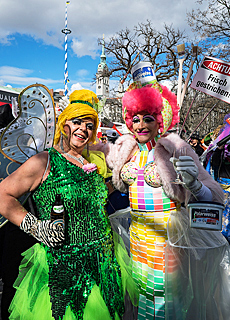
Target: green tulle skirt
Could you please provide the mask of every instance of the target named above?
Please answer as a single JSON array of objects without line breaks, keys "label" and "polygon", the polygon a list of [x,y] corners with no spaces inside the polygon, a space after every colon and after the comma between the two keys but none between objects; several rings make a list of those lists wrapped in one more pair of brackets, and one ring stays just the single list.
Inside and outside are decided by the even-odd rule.
[{"label": "green tulle skirt", "polygon": [[[10,306],[10,315],[9,319],[32,320],[54,320],[52,314],[48,283],[49,277],[49,268],[47,262],[46,251],[44,247],[39,244],[36,244],[25,252],[23,254],[24,257],[19,268],[19,275],[14,285],[17,290]],[[128,293],[134,306],[138,304],[139,295],[138,290],[132,278],[131,262],[123,243],[120,237],[114,233],[115,253],[116,257],[121,269],[123,294]],[[87,301],[84,311],[83,320],[110,320],[112,319],[107,306],[104,301],[99,287],[95,284],[92,289]],[[75,315],[70,306],[63,306],[65,309],[64,317],[59,319],[68,320],[79,320],[79,318]],[[121,318],[115,313],[115,320],[119,320]]]}]

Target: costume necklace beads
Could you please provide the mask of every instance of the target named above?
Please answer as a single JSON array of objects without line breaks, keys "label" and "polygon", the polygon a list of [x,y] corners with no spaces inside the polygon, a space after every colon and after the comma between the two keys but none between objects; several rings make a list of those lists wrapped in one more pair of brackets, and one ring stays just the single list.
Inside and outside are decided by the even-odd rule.
[{"label": "costume necklace beads", "polygon": [[64,155],[65,155],[71,158],[76,160],[77,161],[82,165],[84,165],[84,158],[82,156],[78,157],[78,158],[68,153],[64,152],[63,143],[63,136],[61,132],[61,136],[60,147]]},{"label": "costume necklace beads", "polygon": [[76,157],[68,153],[62,153],[65,155],[77,161],[82,165],[84,165],[84,158],[82,156],[78,157]]}]

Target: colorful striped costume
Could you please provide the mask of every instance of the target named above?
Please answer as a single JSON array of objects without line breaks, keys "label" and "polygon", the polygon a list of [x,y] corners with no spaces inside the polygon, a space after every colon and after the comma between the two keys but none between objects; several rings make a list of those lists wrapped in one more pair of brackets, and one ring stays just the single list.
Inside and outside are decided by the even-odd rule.
[{"label": "colorful striped costume", "polygon": [[[140,297],[138,311],[138,320],[147,319],[152,320],[165,319],[165,250],[167,238],[167,222],[171,211],[176,209],[177,204],[168,198],[161,187],[154,188],[147,184],[144,178],[144,170],[146,165],[154,161],[154,150],[151,142],[144,145],[139,145],[140,151],[135,153],[130,162],[135,162],[137,177],[133,183],[129,186],[129,192],[132,222],[130,230],[131,253],[133,261],[133,276],[137,281],[140,291]],[[123,170],[121,177],[125,175]]]},{"label": "colorful striped costume", "polygon": [[[119,163],[113,170],[113,178],[117,187],[121,188],[121,182],[129,185],[130,201],[132,221],[130,231],[131,251],[134,267],[133,276],[137,279],[141,294],[139,300],[138,319],[157,320],[206,320],[229,319],[229,261],[230,253],[229,244],[219,231],[204,230],[190,227],[189,213],[186,208],[188,202],[194,201],[189,190],[171,182],[176,179],[176,173],[170,160],[173,156],[177,158],[185,152],[192,157],[199,169],[199,180],[212,191],[213,201],[223,203],[223,191],[217,182],[205,171],[191,147],[177,135],[173,133],[160,138],[153,146],[149,141],[146,145],[139,145],[139,151],[130,159],[130,151],[137,147],[136,139],[126,136],[119,138],[116,143],[118,151],[114,152],[113,164]],[[152,171],[147,169],[151,167]]]}]

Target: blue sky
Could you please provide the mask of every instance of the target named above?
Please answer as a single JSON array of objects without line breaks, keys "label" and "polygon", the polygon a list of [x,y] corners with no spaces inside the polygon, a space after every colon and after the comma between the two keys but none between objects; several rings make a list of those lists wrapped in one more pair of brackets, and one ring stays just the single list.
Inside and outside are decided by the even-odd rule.
[{"label": "blue sky", "polygon": [[[36,82],[46,85],[49,89],[64,90],[64,34],[60,32],[65,26],[65,0],[0,0],[0,85],[16,88],[23,88]],[[196,2],[189,0],[164,0],[160,1],[152,0],[109,0],[105,1],[99,0],[70,0],[68,7],[68,28],[73,31],[68,37],[68,70],[70,82],[68,86],[69,90],[81,86],[95,91],[95,87],[92,87],[93,78],[100,60],[101,49],[97,44],[97,39],[104,34],[106,38],[127,27],[131,29],[134,25],[151,20],[156,29],[160,30],[164,24],[172,24],[176,28],[190,32],[186,22],[186,12],[196,7]],[[111,85],[117,82],[113,80]]]},{"label": "blue sky", "polygon": [[[39,82],[53,89],[62,88],[64,85],[64,48],[60,48],[50,45],[44,44],[40,39],[36,40],[32,37],[27,35],[15,34],[15,38],[10,45],[0,45],[0,57],[1,61],[0,72],[1,85],[6,85],[10,84],[14,87],[19,87],[36,82]],[[77,82],[81,82],[83,86],[89,86],[97,67],[99,57],[93,59],[93,58],[87,55],[83,57],[77,57],[71,48],[68,48],[68,70],[70,82],[69,87]]]}]

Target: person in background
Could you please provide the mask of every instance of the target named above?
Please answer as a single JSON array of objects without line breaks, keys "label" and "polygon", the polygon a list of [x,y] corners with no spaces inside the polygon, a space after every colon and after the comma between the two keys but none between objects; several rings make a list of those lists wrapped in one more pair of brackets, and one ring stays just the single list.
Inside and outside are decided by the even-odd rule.
[{"label": "person in background", "polygon": [[107,135],[106,133],[102,133],[102,135],[100,139],[102,143],[106,144],[108,142]]},{"label": "person in background", "polygon": [[203,153],[205,149],[204,148],[201,143],[201,140],[198,134],[194,133],[193,135],[192,133],[191,139],[190,137],[189,143],[194,150],[196,152],[198,156],[201,156]]},{"label": "person in background", "polygon": [[[128,274],[129,263],[127,254],[122,262],[122,249],[117,240],[116,249],[120,251],[116,259],[112,233],[108,217],[104,208],[106,202],[108,191],[104,181],[108,174],[103,154],[88,151],[87,144],[95,142],[97,129],[99,122],[97,113],[93,108],[93,103],[98,101],[97,97],[91,90],[75,90],[70,96],[70,103],[59,116],[54,142],[55,147],[31,157],[14,172],[0,183],[0,196],[2,204],[0,210],[2,215],[26,233],[32,236],[39,242],[24,253],[18,277],[15,283],[17,290],[10,307],[10,319],[31,319],[35,320],[86,319],[90,320],[113,319],[122,319],[124,312],[124,295],[126,288],[134,300],[139,293]],[[19,203],[18,198],[26,192],[31,192],[37,210],[38,218]],[[57,220],[51,218],[51,211],[58,194],[61,199],[63,208],[62,217]]]},{"label": "person in background", "polygon": [[[209,173],[213,175],[214,179],[218,182],[224,191],[225,199],[224,203],[225,207],[222,217],[222,233],[230,244],[230,139],[228,137],[230,133],[230,114],[226,114],[223,120],[223,124],[218,126],[214,131],[213,135],[215,139],[212,142],[209,147],[210,149],[216,145],[216,148],[207,153],[206,158],[206,169]],[[221,144],[221,139],[225,143]],[[217,145],[218,141],[220,144],[219,146]]]}]

